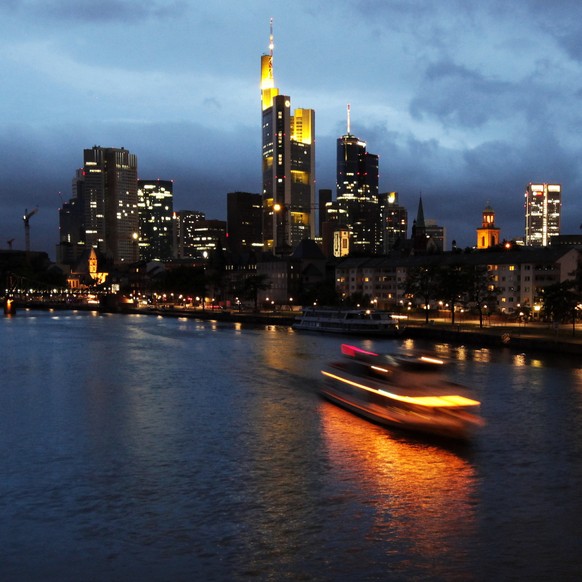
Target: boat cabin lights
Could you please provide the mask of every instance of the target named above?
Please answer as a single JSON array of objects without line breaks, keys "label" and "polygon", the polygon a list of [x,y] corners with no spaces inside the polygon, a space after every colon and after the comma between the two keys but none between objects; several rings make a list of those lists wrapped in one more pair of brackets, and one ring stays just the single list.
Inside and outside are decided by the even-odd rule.
[{"label": "boat cabin lights", "polygon": [[326,371],[322,369],[322,374],[328,377],[367,391],[385,396],[392,399],[410,404],[416,404],[421,406],[437,408],[448,408],[474,406],[479,406],[481,402],[470,399],[460,395],[426,396],[413,397],[395,394],[381,389],[375,389],[370,387],[341,377]]},{"label": "boat cabin lights", "polygon": [[444,361],[439,359],[429,357],[425,356],[421,356],[420,359],[420,360],[428,363],[439,364],[444,364]]}]

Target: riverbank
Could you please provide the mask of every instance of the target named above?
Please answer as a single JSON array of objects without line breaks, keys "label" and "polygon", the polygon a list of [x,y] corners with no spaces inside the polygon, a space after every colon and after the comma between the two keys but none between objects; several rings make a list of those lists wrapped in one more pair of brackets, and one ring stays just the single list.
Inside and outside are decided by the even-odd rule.
[{"label": "riverbank", "polygon": [[[582,330],[576,330],[566,325],[555,328],[545,324],[524,323],[487,325],[481,328],[475,321],[464,321],[454,326],[444,321],[432,321],[428,324],[422,320],[409,319],[403,328],[402,336],[406,338],[450,342],[475,346],[506,348],[519,351],[540,351],[573,354],[582,354]],[[272,325],[288,327],[292,326],[298,313],[289,311],[256,312],[252,311],[216,311],[182,308],[138,308],[123,305],[113,311],[118,313],[135,314],[168,317],[180,317],[259,326]],[[26,309],[98,311],[103,312],[98,305],[76,305],[38,303],[18,306],[17,310]]]},{"label": "riverbank", "polygon": [[435,324],[429,325],[412,322],[406,328],[404,333],[407,337],[427,339],[433,341],[443,341],[487,347],[509,348],[519,351],[537,351],[571,354],[582,354],[582,331],[579,336],[563,328],[556,330],[541,326],[533,326],[503,325],[481,328],[477,325],[466,324],[457,326],[453,326],[445,324]]}]

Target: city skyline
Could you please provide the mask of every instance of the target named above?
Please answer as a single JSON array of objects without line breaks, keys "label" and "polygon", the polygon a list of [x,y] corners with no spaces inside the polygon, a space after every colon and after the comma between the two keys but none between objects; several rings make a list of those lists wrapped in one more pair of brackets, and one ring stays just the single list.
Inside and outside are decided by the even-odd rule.
[{"label": "city skyline", "polygon": [[31,249],[53,253],[58,240],[58,209],[71,195],[71,180],[82,165],[82,150],[97,145],[131,150],[139,157],[139,179],[174,180],[176,209],[200,210],[211,218],[226,218],[226,194],[233,191],[261,192],[259,55],[268,51],[269,18],[274,17],[276,85],[292,97],[294,107],[313,107],[317,117],[316,189],[335,189],[335,143],[345,132],[345,106],[351,104],[353,133],[366,141],[370,150],[380,156],[380,191],[398,191],[400,203],[414,214],[421,191],[426,215],[446,227],[448,244],[455,239],[460,246],[473,246],[483,210],[490,203],[505,238],[524,237],[524,193],[528,182],[562,184],[562,234],[580,233],[582,179],[577,128],[582,122],[580,73],[582,50],[579,31],[582,6],[564,1],[547,8],[533,1],[499,11],[500,2],[468,7],[465,2],[408,2],[405,6],[371,2],[337,3],[323,8],[299,1],[291,11],[283,2],[255,2],[252,7],[224,1],[203,8],[186,2],[160,0],[145,6],[129,0],[110,0],[98,8],[90,2],[12,2],[0,6],[5,33],[0,41],[0,66],[8,82],[2,84],[0,226],[0,248],[14,238],[14,248],[24,249],[23,211],[40,208],[31,219]]}]

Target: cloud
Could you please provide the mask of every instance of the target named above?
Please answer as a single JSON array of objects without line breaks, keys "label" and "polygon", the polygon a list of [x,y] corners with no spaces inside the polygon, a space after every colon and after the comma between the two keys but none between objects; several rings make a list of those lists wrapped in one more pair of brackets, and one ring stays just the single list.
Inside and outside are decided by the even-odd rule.
[{"label": "cloud", "polygon": [[475,129],[482,126],[492,119],[507,116],[511,110],[515,111],[515,101],[512,96],[511,87],[508,83],[487,79],[481,74],[450,62],[439,62],[428,66],[424,80],[410,104],[410,111],[413,118],[422,119],[424,115],[435,116],[445,127],[449,126]]},{"label": "cloud", "polygon": [[96,22],[110,23],[115,22],[121,22],[127,24],[136,23],[144,20],[176,18],[184,14],[187,8],[186,0],[149,0],[145,2],[137,0],[101,0],[97,3],[93,0],[32,0],[28,1],[8,0],[7,6],[0,7],[13,11],[18,10],[31,14],[41,15],[57,20],[71,20],[88,24]]}]

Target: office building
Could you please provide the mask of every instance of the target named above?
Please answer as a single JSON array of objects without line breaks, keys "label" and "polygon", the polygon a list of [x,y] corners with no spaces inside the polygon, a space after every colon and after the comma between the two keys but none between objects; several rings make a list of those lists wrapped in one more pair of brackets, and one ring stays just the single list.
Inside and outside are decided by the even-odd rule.
[{"label": "office building", "polygon": [[312,109],[297,109],[291,115],[291,101],[289,96],[279,94],[279,89],[275,87],[273,69],[273,32],[271,23],[269,54],[261,56],[262,151],[263,191],[262,189],[263,236],[264,248],[280,255],[290,253],[302,240],[315,237],[315,113]]},{"label": "office building", "polygon": [[182,210],[174,213],[174,225],[176,256],[180,259],[197,257],[197,248],[195,242],[196,234],[196,227],[198,223],[206,219],[205,213],[198,211]]},{"label": "office building", "polygon": [[382,243],[384,255],[388,253],[392,250],[399,247],[407,239],[408,225],[408,212],[406,208],[398,204],[398,192],[386,192],[378,195],[383,228],[382,229]]},{"label": "office building", "polygon": [[337,201],[339,209],[343,211],[350,231],[350,252],[366,255],[382,253],[382,223],[378,195],[379,169],[379,156],[367,152],[366,143],[352,134],[350,130],[350,108],[348,104],[347,127],[347,133],[337,139]]},{"label": "office building", "polygon": [[561,197],[561,184],[531,183],[526,187],[525,196],[525,246],[549,246],[551,237],[560,235]]},{"label": "office building", "polygon": [[60,209],[60,241],[58,255],[60,259],[79,257],[81,249],[93,248],[115,264],[134,262],[138,259],[138,237],[139,223],[137,189],[137,157],[124,148],[104,148],[96,146],[84,150],[84,167],[77,171],[73,181],[73,198]]},{"label": "office building", "polygon": [[223,253],[226,249],[226,233],[227,225],[226,221],[212,219],[210,220],[201,220],[193,225],[191,240],[189,248],[190,256],[199,259],[205,259],[209,257],[216,251]]},{"label": "office building", "polygon": [[156,260],[161,261],[172,259],[174,255],[173,246],[174,237],[173,204],[173,182],[164,180],[138,180],[139,235],[139,251],[140,259],[148,261]]},{"label": "office building", "polygon": [[81,182],[82,170],[78,170],[72,183],[73,197],[67,202],[63,203],[59,211],[59,241],[56,251],[57,263],[72,266],[76,264],[86,249],[84,227],[84,201],[82,196],[82,192],[78,191],[77,185]]},{"label": "office building", "polygon": [[327,209],[329,204],[331,207],[332,197],[332,189],[320,189],[318,193],[318,234],[321,238],[323,235],[323,225],[327,220]]},{"label": "office building", "polygon": [[238,257],[245,253],[262,250],[263,243],[262,238],[262,198],[260,194],[249,193],[245,192],[231,192],[227,194],[227,238],[228,249],[234,257]]}]

